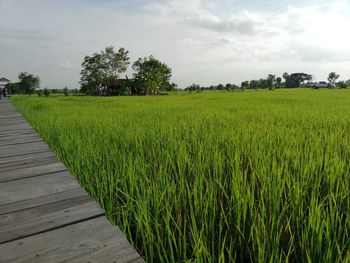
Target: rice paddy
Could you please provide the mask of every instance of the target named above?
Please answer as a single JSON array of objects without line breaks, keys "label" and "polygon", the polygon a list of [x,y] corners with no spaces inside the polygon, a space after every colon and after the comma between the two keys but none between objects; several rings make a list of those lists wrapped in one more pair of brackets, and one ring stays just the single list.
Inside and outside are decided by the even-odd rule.
[{"label": "rice paddy", "polygon": [[120,227],[127,237],[148,262],[348,262],[350,257],[350,90],[313,90],[293,89],[287,90],[240,92],[215,92],[149,97],[46,97],[13,96],[12,101],[91,195],[99,202],[112,222]]}]

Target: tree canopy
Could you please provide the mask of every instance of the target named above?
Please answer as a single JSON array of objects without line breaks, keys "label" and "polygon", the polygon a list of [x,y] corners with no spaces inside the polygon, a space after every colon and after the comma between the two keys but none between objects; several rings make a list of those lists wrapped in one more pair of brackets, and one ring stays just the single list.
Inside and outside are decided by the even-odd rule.
[{"label": "tree canopy", "polygon": [[147,95],[152,94],[157,94],[161,91],[168,90],[172,85],[170,81],[172,74],[172,70],[165,64],[158,60],[152,56],[148,57],[140,58],[133,64],[133,69],[135,72],[133,75],[133,80],[134,86],[137,90],[139,94]]},{"label": "tree canopy", "polygon": [[188,90],[191,94],[193,91],[200,92],[201,90],[201,89],[200,85],[196,84],[193,84],[189,86],[184,90]]},{"label": "tree canopy", "polygon": [[339,79],[340,75],[335,72],[331,72],[330,74],[329,72],[328,80],[330,83],[335,84],[338,79]]},{"label": "tree canopy", "polygon": [[300,87],[302,83],[303,83],[306,81],[310,81],[312,80],[312,76],[310,74],[302,73],[294,73],[289,75],[288,73],[284,73],[283,76],[283,77],[285,80],[285,87],[288,88],[296,88]]},{"label": "tree canopy", "polygon": [[18,76],[19,81],[18,82],[10,83],[7,84],[6,87],[10,92],[12,94],[28,94],[30,95],[34,93],[36,89],[40,89],[40,80],[39,76],[35,76],[32,74],[25,72],[21,72]]},{"label": "tree canopy", "polygon": [[267,82],[267,87],[270,91],[271,90],[275,87],[276,83],[276,76],[271,74],[269,74],[266,80]]},{"label": "tree canopy", "polygon": [[37,76],[35,76],[26,72],[21,72],[18,77],[19,81],[19,85],[21,90],[24,91],[25,94],[32,94],[36,91],[34,90],[40,88],[40,78]]},{"label": "tree canopy", "polygon": [[129,65],[130,64],[128,54],[129,52],[123,48],[121,48],[116,52],[112,46],[104,48],[106,49],[99,53],[95,53],[91,56],[85,56],[84,60],[82,64],[81,78],[80,82],[81,86],[81,91],[87,94],[92,95],[101,95],[105,94],[112,84],[115,81],[119,78],[119,74],[126,72]]}]

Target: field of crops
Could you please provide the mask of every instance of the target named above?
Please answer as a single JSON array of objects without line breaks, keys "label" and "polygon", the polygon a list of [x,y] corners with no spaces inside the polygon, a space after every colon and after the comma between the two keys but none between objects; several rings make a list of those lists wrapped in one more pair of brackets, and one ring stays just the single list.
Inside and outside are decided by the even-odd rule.
[{"label": "field of crops", "polygon": [[149,97],[13,97],[12,100],[86,189],[91,193],[106,211],[110,220],[121,228],[128,238],[148,262],[346,262],[350,256],[350,90],[308,90],[294,89],[290,90],[232,92],[217,92]]}]

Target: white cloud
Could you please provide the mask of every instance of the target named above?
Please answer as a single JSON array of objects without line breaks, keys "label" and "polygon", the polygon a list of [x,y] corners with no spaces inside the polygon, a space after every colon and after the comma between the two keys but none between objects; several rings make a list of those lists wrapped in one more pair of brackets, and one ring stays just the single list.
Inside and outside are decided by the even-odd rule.
[{"label": "white cloud", "polygon": [[69,61],[66,61],[62,62],[57,62],[56,65],[62,70],[68,70],[72,68],[73,68],[73,66],[71,62]]},{"label": "white cloud", "polygon": [[200,56],[200,59],[193,59],[195,65],[197,61],[209,63],[216,66],[221,64],[223,69],[230,66],[235,67],[238,60],[243,67],[251,63],[251,72],[256,68],[266,68],[266,75],[271,68],[275,71],[284,70],[292,70],[299,67],[298,71],[307,70],[311,71],[316,77],[324,73],[313,71],[319,67],[318,63],[322,63],[322,68],[329,64],[329,70],[337,70],[345,73],[344,62],[350,62],[350,51],[348,47],[350,37],[345,31],[350,25],[350,4],[346,1],[335,1],[307,6],[297,7],[290,4],[285,10],[275,11],[252,11],[232,10],[232,12],[215,12],[210,10],[200,1],[189,1],[189,8],[184,8],[184,1],[174,1],[170,0],[162,3],[158,3],[158,9],[167,9],[162,15],[170,17],[187,25],[188,32],[193,32],[189,28],[195,28],[194,34],[188,34],[179,43],[191,50],[191,53]]}]

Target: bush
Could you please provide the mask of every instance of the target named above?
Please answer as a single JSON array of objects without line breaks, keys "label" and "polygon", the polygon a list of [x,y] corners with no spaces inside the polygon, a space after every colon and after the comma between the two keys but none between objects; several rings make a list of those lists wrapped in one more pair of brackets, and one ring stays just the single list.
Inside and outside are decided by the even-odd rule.
[{"label": "bush", "polygon": [[65,96],[69,96],[69,91],[67,87],[66,86],[63,90]]},{"label": "bush", "polygon": [[347,83],[346,85],[345,81],[341,81],[337,83],[337,87],[341,88],[342,89],[346,89],[347,87]]},{"label": "bush", "polygon": [[43,93],[47,98],[50,94],[50,92],[46,87],[43,92]]}]

